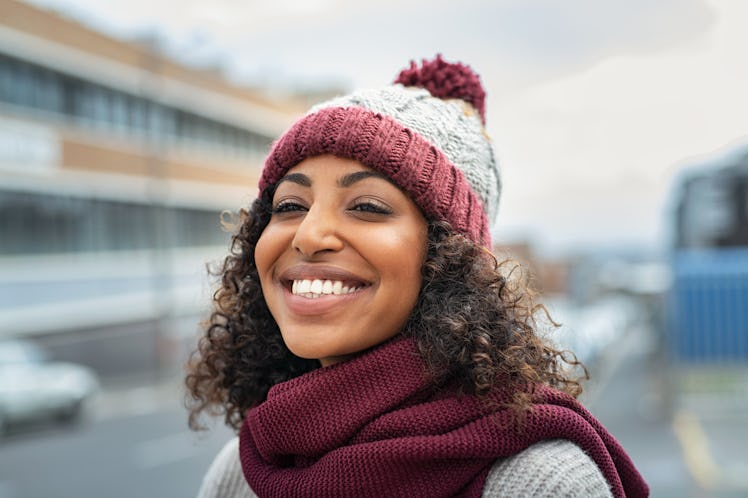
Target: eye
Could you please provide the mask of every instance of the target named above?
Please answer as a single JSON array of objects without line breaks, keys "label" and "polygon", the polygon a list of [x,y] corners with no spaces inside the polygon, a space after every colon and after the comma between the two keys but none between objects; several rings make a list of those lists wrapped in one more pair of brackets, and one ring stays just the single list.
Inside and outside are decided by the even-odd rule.
[{"label": "eye", "polygon": [[272,214],[281,214],[286,213],[306,210],[306,207],[299,203],[293,200],[282,200],[273,206],[272,210]]},{"label": "eye", "polygon": [[368,199],[364,200],[357,200],[351,208],[352,211],[356,211],[366,213],[378,214],[385,215],[389,215],[394,212],[387,206],[380,202],[375,201],[373,200]]}]

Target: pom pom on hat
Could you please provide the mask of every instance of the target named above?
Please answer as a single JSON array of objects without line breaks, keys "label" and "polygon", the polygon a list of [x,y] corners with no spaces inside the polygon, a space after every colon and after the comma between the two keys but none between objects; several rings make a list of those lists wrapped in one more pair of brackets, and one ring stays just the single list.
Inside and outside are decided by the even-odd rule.
[{"label": "pom pom on hat", "polygon": [[410,67],[401,71],[394,83],[399,83],[409,87],[419,87],[428,90],[432,96],[443,99],[456,98],[469,103],[479,112],[483,124],[485,125],[485,100],[486,94],[479,77],[469,66],[459,63],[450,63],[445,61],[440,54],[432,61],[424,60],[419,68],[414,61],[410,61]]}]

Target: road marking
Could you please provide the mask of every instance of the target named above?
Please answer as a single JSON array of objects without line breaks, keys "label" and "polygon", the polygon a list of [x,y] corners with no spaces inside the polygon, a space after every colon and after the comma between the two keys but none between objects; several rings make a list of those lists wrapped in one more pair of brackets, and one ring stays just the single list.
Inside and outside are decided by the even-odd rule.
[{"label": "road marking", "polygon": [[133,449],[133,457],[137,466],[143,469],[151,469],[191,458],[198,453],[194,438],[194,433],[187,431],[177,433],[141,442],[135,445]]},{"label": "road marking", "polygon": [[714,460],[710,450],[708,437],[698,419],[694,414],[685,410],[680,410],[675,415],[673,421],[673,428],[681,447],[685,463],[691,475],[704,491],[713,491],[721,479],[721,472]]}]

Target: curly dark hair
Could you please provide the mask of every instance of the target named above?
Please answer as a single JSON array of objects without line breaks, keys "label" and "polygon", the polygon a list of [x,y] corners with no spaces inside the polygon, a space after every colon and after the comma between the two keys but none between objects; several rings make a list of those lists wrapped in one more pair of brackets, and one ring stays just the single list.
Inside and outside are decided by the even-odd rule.
[{"label": "curly dark hair", "polygon": [[[581,380],[588,378],[587,370],[571,352],[558,350],[544,336],[542,328],[557,326],[543,306],[535,304],[535,296],[521,267],[511,260],[500,262],[488,251],[454,230],[445,221],[429,221],[427,255],[422,271],[422,283],[417,302],[401,333],[414,338],[436,385],[448,379],[461,379],[461,391],[483,397],[499,384],[514,387],[516,393],[510,407],[520,415],[531,407],[533,386],[548,385],[577,397],[582,391]],[[206,330],[188,364],[186,380],[190,427],[194,430],[205,428],[198,422],[201,413],[224,417],[225,423],[238,431],[248,409],[264,401],[271,386],[320,367],[319,361],[300,358],[292,353],[283,342],[279,329],[264,300],[254,256],[255,245],[270,219],[273,188],[268,188],[249,210],[240,210],[238,228],[231,240],[230,253],[214,274],[221,277],[219,289],[214,293],[214,309],[205,326]]]}]

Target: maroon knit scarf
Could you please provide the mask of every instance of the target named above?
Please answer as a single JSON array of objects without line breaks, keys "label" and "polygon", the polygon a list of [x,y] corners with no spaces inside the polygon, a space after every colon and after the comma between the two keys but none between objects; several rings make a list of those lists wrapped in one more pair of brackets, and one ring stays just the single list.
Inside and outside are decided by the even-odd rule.
[{"label": "maroon knit scarf", "polygon": [[249,411],[240,435],[240,457],[245,479],[259,497],[355,497],[480,496],[489,470],[498,458],[514,455],[538,441],[558,438],[570,440],[580,447],[597,463],[616,497],[648,497],[647,486],[620,444],[592,415],[570,396],[547,388],[538,390],[540,401],[528,415],[522,433],[517,433],[508,408],[487,415],[485,405],[470,396],[445,396],[443,391],[429,394],[429,382],[413,340],[398,338],[354,359],[314,371],[271,388],[266,401]]}]

